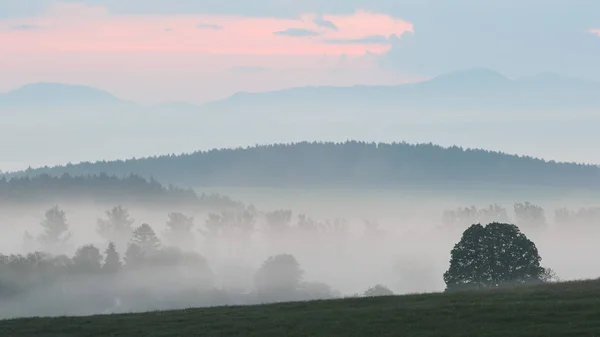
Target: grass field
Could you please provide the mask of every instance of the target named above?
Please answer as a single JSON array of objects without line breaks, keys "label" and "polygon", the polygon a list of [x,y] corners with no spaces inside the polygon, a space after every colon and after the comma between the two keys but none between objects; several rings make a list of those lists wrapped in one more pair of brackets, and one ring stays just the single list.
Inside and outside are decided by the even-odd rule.
[{"label": "grass field", "polygon": [[600,336],[600,281],[579,281],[520,288],[516,289],[446,294],[432,294],[291,303],[241,307],[226,307],[159,312],[85,317],[36,318],[0,321],[0,336],[23,337],[145,336],[271,336],[275,337],[294,336],[416,336],[545,336]]}]

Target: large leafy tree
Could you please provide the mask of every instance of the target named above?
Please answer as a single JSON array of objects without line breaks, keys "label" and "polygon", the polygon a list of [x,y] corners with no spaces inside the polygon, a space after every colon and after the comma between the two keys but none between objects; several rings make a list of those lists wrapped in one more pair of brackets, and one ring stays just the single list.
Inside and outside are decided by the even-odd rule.
[{"label": "large leafy tree", "polygon": [[525,236],[515,225],[502,223],[492,223],[485,226],[476,223],[465,230],[460,241],[455,245],[451,252],[450,269],[444,273],[444,279],[448,290],[455,290],[469,288],[478,288],[497,287],[508,284],[518,284],[542,281],[545,270],[540,264],[541,258],[534,243]]}]

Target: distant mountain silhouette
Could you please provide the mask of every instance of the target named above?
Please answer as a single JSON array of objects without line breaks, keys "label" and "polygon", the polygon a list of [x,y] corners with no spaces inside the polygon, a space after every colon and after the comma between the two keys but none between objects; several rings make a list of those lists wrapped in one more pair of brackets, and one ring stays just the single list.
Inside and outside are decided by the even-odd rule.
[{"label": "distant mountain silhouette", "polygon": [[483,112],[493,110],[546,110],[569,109],[600,109],[600,83],[570,78],[548,73],[521,79],[510,79],[496,72],[486,69],[473,69],[442,75],[424,82],[387,86],[367,86],[361,85],[345,87],[301,87],[275,91],[255,93],[238,93],[223,100],[207,103],[204,108],[211,110],[244,113],[244,111],[259,111],[271,113],[284,109],[281,113],[300,110],[337,107],[347,112],[366,110],[370,113],[414,111],[475,110]]},{"label": "distant mountain silhouette", "polygon": [[475,150],[452,147],[445,148],[431,144],[375,143],[350,141],[343,143],[319,142],[307,142],[204,151],[179,155],[169,155],[128,160],[88,162],[78,164],[34,169],[8,174],[13,177],[34,176],[44,173],[57,176],[67,173],[73,175],[91,175],[103,173],[120,176],[138,174],[144,177],[154,177],[164,183],[182,184],[186,186],[281,187],[287,186],[302,187],[314,186],[329,187],[339,186],[350,187],[373,186],[392,188],[415,185],[422,186],[463,188],[485,184],[490,188],[515,185],[594,189],[600,188],[600,168],[596,166],[556,162],[483,150]]},{"label": "distant mountain silhouette", "polygon": [[[307,86],[274,91],[252,93],[248,92],[239,92],[225,99],[215,101],[199,106],[183,102],[165,102],[151,107],[156,110],[178,112],[202,111],[206,113],[227,113],[239,116],[284,116],[296,113],[321,115],[343,111],[347,113],[355,112],[382,113],[410,111],[477,110],[485,111],[510,109],[517,110],[600,109],[600,83],[571,78],[551,73],[545,73],[518,79],[510,79],[503,75],[488,69],[472,69],[442,75],[427,81],[415,83],[390,86],[372,86],[360,85],[343,87],[333,86]],[[27,108],[39,106],[83,106],[119,104],[135,104],[121,100],[108,92],[89,87],[51,83],[35,83],[0,95],[0,107]]]},{"label": "distant mountain silhouette", "polygon": [[107,92],[88,86],[63,84],[59,83],[40,82],[26,85],[14,90],[0,95],[0,107],[21,108],[45,107],[76,106],[84,107],[95,105],[125,105],[133,103],[122,100]]}]

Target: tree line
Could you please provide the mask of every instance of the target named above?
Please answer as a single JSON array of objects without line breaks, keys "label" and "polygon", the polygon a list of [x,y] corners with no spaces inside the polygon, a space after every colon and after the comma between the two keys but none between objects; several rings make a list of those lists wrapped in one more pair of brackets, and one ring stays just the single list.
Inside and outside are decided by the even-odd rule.
[{"label": "tree line", "polygon": [[[13,299],[20,301],[19,296],[36,295],[40,290],[61,289],[55,296],[53,306],[60,305],[66,310],[82,310],[89,313],[178,308],[189,306],[236,304],[252,304],[268,302],[338,298],[343,296],[325,283],[303,281],[303,269],[293,255],[284,253],[268,257],[254,273],[252,291],[248,293],[234,288],[225,289],[214,285],[215,275],[204,257],[198,253],[163,244],[150,225],[144,223],[132,230],[124,255],[122,259],[114,242],[110,241],[104,251],[90,244],[79,247],[71,258],[63,254],[53,255],[38,251],[24,255],[0,255],[0,296],[5,303]],[[442,275],[449,291],[453,291],[503,287],[552,282],[558,280],[552,269],[541,267],[541,258],[535,245],[513,224],[493,222],[487,225],[475,224],[464,231],[460,240],[451,251],[450,268]],[[361,296],[382,296],[393,295],[392,291],[384,285],[378,284],[366,290]],[[55,208],[47,213],[46,220],[41,224],[47,228],[49,223],[63,221],[65,215]],[[175,215],[170,221],[180,220],[182,225],[189,224],[189,219],[180,219]],[[152,286],[144,282],[145,278],[152,278]],[[64,241],[68,236],[58,236]],[[48,231],[42,237],[48,239]],[[76,292],[73,287],[81,287]]]},{"label": "tree line", "polygon": [[[545,227],[548,223],[548,217],[545,211],[541,206],[528,202],[514,203],[512,209],[513,217],[506,208],[497,204],[493,204],[486,207],[479,208],[475,206],[462,207],[452,210],[447,210],[443,212],[442,219],[443,224],[449,226],[460,226],[478,223],[484,224],[493,222],[514,223],[523,228],[535,228],[540,229]],[[600,222],[600,207],[582,207],[577,210],[573,210],[566,207],[562,207],[554,210],[554,223],[558,225],[587,225]]]},{"label": "tree line", "polygon": [[[167,214],[166,229],[162,235],[169,243],[188,249],[194,247],[196,234],[200,235],[209,241],[217,239],[235,240],[242,242],[249,239],[252,235],[259,233],[274,242],[286,239],[303,238],[317,239],[318,238],[331,239],[348,237],[350,233],[348,221],[344,218],[317,220],[305,214],[297,214],[295,220],[291,210],[278,209],[268,212],[259,211],[253,205],[238,209],[227,209],[219,211],[209,211],[206,215],[203,226],[198,226],[194,217],[180,212],[172,212]],[[28,231],[24,232],[23,249],[27,251],[41,249],[47,252],[60,252],[68,250],[71,234],[66,212],[56,205],[45,211],[43,220],[40,222],[41,232],[36,238]],[[104,212],[104,216],[97,219],[95,231],[103,240],[121,245],[127,245],[127,241],[134,232],[135,219],[131,216],[128,209],[119,204]],[[374,239],[384,239],[386,233],[376,221],[364,220],[364,237]]]},{"label": "tree line", "polygon": [[[234,286],[224,287],[215,284],[215,274],[204,256],[194,251],[192,246],[194,222],[193,217],[175,212],[169,213],[163,242],[149,224],[145,223],[136,226],[127,209],[119,206],[106,211],[104,217],[97,219],[97,233],[108,243],[103,247],[87,244],[78,247],[72,257],[62,253],[72,238],[66,213],[57,205],[46,211],[40,225],[43,231],[36,237],[26,232],[24,243],[27,254],[0,255],[0,303],[17,303],[15,307],[0,309],[0,315],[18,315],[18,308],[28,313],[27,299],[50,291],[52,304],[37,300],[37,306],[42,306],[38,314],[55,314],[52,308],[60,307],[68,313],[82,313],[119,312],[230,304],[255,304],[267,302],[336,298],[343,295],[323,282],[306,282],[303,277],[304,272],[294,255],[284,253],[268,257],[254,273],[252,290],[247,292]],[[240,211],[225,211],[210,214],[206,221],[206,230],[199,232],[209,239],[226,238],[245,238],[253,231],[257,213],[253,208]],[[270,235],[278,235],[287,231],[275,223],[291,223],[291,213],[279,210],[265,214],[273,229]],[[301,230],[327,231],[345,226],[330,224],[342,222],[318,222],[301,215],[301,225],[311,224]],[[393,294],[390,289],[382,285],[377,285],[366,290],[363,296],[377,296]]]},{"label": "tree line", "polygon": [[[192,249],[194,218],[181,213],[170,213],[166,224],[165,243],[147,222],[136,227],[127,209],[117,206],[105,212],[105,216],[97,220],[97,232],[107,243],[104,248],[89,244],[78,247],[72,257],[60,252],[71,238],[66,214],[58,205],[47,210],[40,224],[43,230],[36,239],[26,232],[25,243],[33,244],[27,254],[0,255],[0,297],[3,303],[16,303],[9,311],[13,314],[32,309],[26,305],[34,302],[44,310],[39,314],[56,314],[52,310],[58,306],[69,313],[75,312],[82,313],[118,312],[230,304],[252,304],[268,302],[337,298],[343,295],[323,282],[308,282],[303,279],[304,272],[294,256],[286,253],[269,256],[253,273],[251,292],[234,287],[220,287],[215,284],[215,275],[206,258]],[[486,225],[474,224],[464,231],[460,240],[450,252],[450,267],[443,275],[448,291],[493,288],[550,282],[557,280],[553,270],[541,266],[541,258],[534,243],[525,236],[515,224],[493,222]],[[320,222],[299,214],[297,223],[293,223],[291,211],[277,210],[263,214],[266,225],[265,235],[279,237],[289,234],[308,233],[338,237],[347,231],[347,224],[341,219]],[[206,229],[198,231],[208,239],[247,239],[255,229],[258,213],[253,207],[242,210],[210,213],[205,221]],[[394,294],[387,286],[378,284],[355,296],[383,296]],[[383,239],[385,234],[376,223],[366,221],[365,236]],[[40,299],[41,293],[52,297],[46,301]]]},{"label": "tree line", "polygon": [[10,176],[30,176],[45,173],[56,176],[66,173],[77,175],[92,175],[106,172],[119,176],[125,176],[133,172],[147,178],[152,176],[163,182],[182,184],[186,186],[269,186],[273,187],[290,186],[373,186],[390,188],[411,185],[424,185],[437,186],[441,183],[454,184],[458,187],[474,184],[548,186],[587,188],[600,186],[600,168],[595,165],[564,163],[477,149],[465,149],[457,146],[443,147],[431,144],[383,143],[348,141],[343,143],[323,142],[305,142],[259,146],[231,149],[217,149],[177,155],[168,155],[126,160],[87,162],[62,166],[40,168],[11,173]]},{"label": "tree line", "polygon": [[203,194],[199,195],[191,189],[180,188],[174,185],[164,186],[153,178],[147,179],[135,174],[129,174],[122,177],[101,173],[94,175],[72,175],[65,173],[59,176],[54,176],[44,173],[36,176],[25,176],[8,178],[0,176],[0,203],[11,204],[25,204],[38,202],[52,202],[80,200],[99,202],[127,202],[165,204],[194,205],[210,209],[219,208],[238,208],[243,207],[242,203],[217,194]]}]

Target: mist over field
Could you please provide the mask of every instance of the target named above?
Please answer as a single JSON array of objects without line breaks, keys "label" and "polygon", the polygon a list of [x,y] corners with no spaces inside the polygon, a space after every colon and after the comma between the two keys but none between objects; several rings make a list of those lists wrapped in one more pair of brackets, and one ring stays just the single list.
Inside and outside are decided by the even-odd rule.
[{"label": "mist over field", "polygon": [[[68,197],[40,202],[6,202],[0,213],[2,255],[27,254],[37,250],[49,252],[53,256],[75,256],[71,262],[51,262],[55,269],[12,269],[7,256],[0,277],[6,289],[11,289],[11,277],[28,275],[20,291],[4,290],[0,313],[1,317],[77,315],[252,303],[363,295],[370,287],[381,284],[398,294],[444,291],[445,285],[441,275],[448,269],[450,251],[470,223],[504,221],[519,224],[521,229],[538,247],[544,266],[553,269],[561,280],[596,278],[597,274],[592,266],[599,251],[594,239],[599,234],[595,224],[600,218],[594,197],[567,197],[540,195],[530,201],[545,211],[541,218],[527,218],[531,212],[517,215],[513,204],[527,202],[518,197],[530,193],[525,190],[499,195],[492,190],[475,193],[473,197],[449,194],[369,189],[230,189],[222,189],[235,199],[242,197],[247,206],[223,201],[200,207],[189,202],[142,203],[133,201],[119,203],[129,213],[134,229],[145,223],[154,230],[166,255],[147,265],[134,265],[126,250],[135,240],[130,235],[112,236],[123,265],[118,273],[112,274],[95,267],[94,257],[75,251],[91,243],[100,250],[103,260],[109,240],[98,233],[98,219],[108,219],[106,213],[118,205],[109,201],[77,200]],[[302,271],[297,293],[291,290],[287,267],[281,266],[262,289],[257,278],[262,265],[268,258],[282,254],[292,254]],[[43,216],[55,203],[65,212],[70,237],[62,244],[49,246],[39,239],[46,234],[41,224],[47,217]],[[193,217],[193,226],[170,232],[166,224],[172,211]],[[239,220],[215,222],[214,217],[228,213]],[[561,218],[555,211],[564,207],[574,211]],[[481,212],[495,203],[497,210],[491,213]],[[33,264],[37,265],[52,258],[48,256]],[[180,254],[169,250],[173,247],[181,248]],[[466,211],[473,205],[480,211]],[[24,236],[25,231],[31,235],[29,242]]]},{"label": "mist over field", "polygon": [[13,0],[0,1],[0,319],[39,316],[73,316],[420,293],[497,288],[599,278],[600,192],[600,114],[600,40],[599,1],[412,1],[404,0],[308,1],[140,1],[44,0],[21,5]]}]

